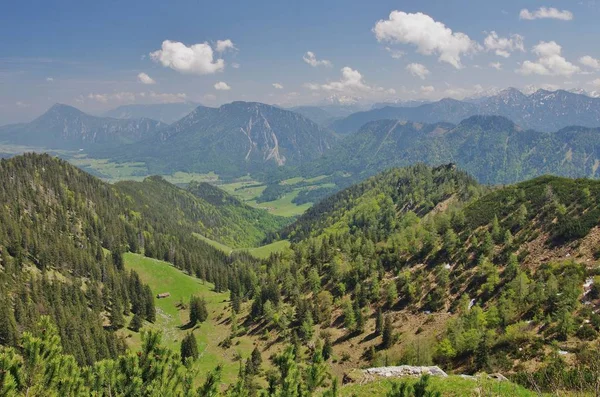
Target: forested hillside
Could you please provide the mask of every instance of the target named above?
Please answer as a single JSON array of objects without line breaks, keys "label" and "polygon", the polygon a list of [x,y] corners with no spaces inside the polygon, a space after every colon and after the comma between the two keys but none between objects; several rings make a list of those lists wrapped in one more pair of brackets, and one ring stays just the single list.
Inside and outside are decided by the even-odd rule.
[{"label": "forested hillside", "polygon": [[598,302],[598,255],[600,182],[546,177],[491,191],[478,185],[472,178],[450,166],[431,168],[421,165],[386,172],[324,200],[286,229],[286,235],[295,241],[291,256],[271,258],[272,281],[255,294],[250,317],[269,328],[289,335],[289,323],[293,326],[292,334],[307,342],[316,338],[333,345],[333,357],[346,357],[332,366],[344,371],[364,365],[403,364],[422,365],[436,363],[447,369],[461,372],[494,371],[510,374],[528,386],[545,390],[570,389],[592,389],[599,357],[588,354],[596,348],[600,318],[595,312]]},{"label": "forested hillside", "polygon": [[[357,368],[398,364],[437,365],[452,373],[499,372],[536,391],[591,391],[595,388],[600,360],[598,353],[600,283],[598,267],[600,232],[600,181],[545,176],[511,186],[489,188],[452,164],[432,168],[423,164],[386,171],[327,198],[279,233],[292,241],[291,248],[261,261],[242,255],[227,256],[193,236],[205,228],[223,239],[231,223],[255,213],[216,188],[194,183],[187,192],[154,177],[140,183],[108,185],[65,163],[45,155],[27,155],[0,162],[2,182],[0,216],[2,315],[9,320],[0,323],[1,345],[14,347],[0,349],[0,387],[26,396],[39,376],[46,376],[54,393],[133,392],[144,395],[175,390],[177,395],[216,395],[227,390],[227,396],[254,396],[267,385],[268,395],[337,395],[339,378],[351,383]],[[219,343],[224,352],[259,339],[250,356],[240,356],[239,379],[229,387],[219,386],[220,370],[201,374],[194,371],[194,357],[200,357],[193,333],[181,340],[181,355],[164,348],[156,331],[145,333],[139,353],[127,352],[115,332],[132,312],[137,322],[131,329],[143,328],[154,319],[153,294],[136,273],[124,273],[122,254],[125,250],[168,261],[191,275],[213,282],[215,291],[230,293],[228,317],[211,318],[231,328]],[[206,303],[195,297],[177,303],[177,310],[189,311],[190,325],[207,320]],[[261,225],[278,226],[277,218],[262,218]],[[125,382],[122,371],[134,373],[135,382]],[[36,361],[36,368],[22,363]]]},{"label": "forested hillside", "polygon": [[132,312],[149,321],[154,320],[153,294],[140,281],[136,274],[124,272],[121,253],[125,251],[142,252],[147,256],[166,260],[178,267],[216,284],[217,289],[226,290],[230,272],[236,272],[229,264],[232,259],[191,235],[205,230],[191,219],[184,223],[173,215],[179,212],[199,214],[204,208],[199,207],[191,194],[181,191],[181,195],[190,201],[171,202],[167,213],[161,203],[152,203],[152,189],[158,189],[158,193],[165,194],[167,186],[161,180],[154,187],[151,180],[144,185],[146,198],[139,202],[135,194],[129,195],[122,186],[111,186],[62,161],[46,155],[28,154],[0,162],[0,250],[1,259],[0,308],[3,314],[0,326],[0,344],[16,345],[22,332],[31,329],[42,314],[49,314],[57,326],[67,352],[73,354],[78,361],[89,363],[124,352],[124,344],[112,332],[123,326],[123,316]]},{"label": "forested hillside", "polygon": [[323,128],[300,114],[262,103],[238,101],[215,108],[211,108],[200,106],[187,116],[160,132],[158,136],[152,137],[136,144],[123,147],[115,151],[100,151],[95,155],[113,158],[119,161],[144,161],[152,173],[171,173],[175,171],[198,172],[202,173],[215,172],[223,176],[241,176],[250,172],[259,174],[286,164],[301,164],[314,160],[331,147],[336,138],[332,132]]},{"label": "forested hillside", "polygon": [[574,177],[598,177],[600,170],[600,134],[598,130],[580,127],[570,127],[551,133],[522,129],[506,118],[495,116],[472,116],[456,126],[448,123],[425,124],[392,120],[381,120],[368,123],[357,132],[349,136],[318,160],[306,166],[299,172],[306,176],[327,175],[335,173],[350,173],[354,182],[391,167],[409,165],[419,162],[435,165],[453,162],[472,175],[481,183],[491,184],[512,183],[547,174]]},{"label": "forested hillside", "polygon": [[0,127],[0,142],[15,145],[24,145],[37,148],[72,150],[99,148],[114,148],[125,144],[137,142],[155,135],[162,128],[167,127],[164,123],[147,118],[137,118],[128,120],[93,116],[85,113],[71,106],[60,104],[55,104],[45,113],[29,123],[10,125]]},{"label": "forested hillside", "polygon": [[[257,246],[268,236],[274,235],[280,228],[289,223],[289,219],[272,215],[265,211],[253,208],[244,204],[236,198],[209,184],[193,182],[187,187],[187,191],[170,184],[160,177],[148,177],[142,182],[136,182],[128,181],[115,184],[116,189],[129,197],[133,202],[143,217],[152,217],[156,219],[157,224],[164,225],[167,217],[172,225],[187,225],[191,233],[198,233],[206,237],[235,248]],[[171,226],[164,226],[167,230]]]}]

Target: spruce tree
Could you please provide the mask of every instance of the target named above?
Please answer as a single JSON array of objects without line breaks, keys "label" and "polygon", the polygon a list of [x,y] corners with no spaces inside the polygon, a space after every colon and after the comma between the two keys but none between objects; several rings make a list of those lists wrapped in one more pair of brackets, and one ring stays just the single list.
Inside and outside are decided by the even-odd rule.
[{"label": "spruce tree", "polygon": [[382,334],[382,346],[385,350],[386,349],[390,348],[393,344],[393,325],[390,316],[386,316],[384,324],[384,326]]},{"label": "spruce tree", "polygon": [[375,328],[375,335],[379,336],[380,335],[382,334],[384,325],[384,319],[383,314],[381,308],[379,308],[377,312]]},{"label": "spruce tree", "polygon": [[129,325],[129,328],[135,332],[137,332],[142,328],[143,324],[143,317],[140,315],[136,313],[133,317]]},{"label": "spruce tree", "polygon": [[181,343],[181,359],[184,363],[187,358],[197,359],[199,354],[198,351],[197,342],[195,337],[193,333],[188,333],[183,339]]},{"label": "spruce tree", "polygon": [[189,314],[190,323],[192,326],[205,321],[208,317],[208,312],[205,300],[202,298],[194,296],[191,296],[190,301],[190,316]]}]

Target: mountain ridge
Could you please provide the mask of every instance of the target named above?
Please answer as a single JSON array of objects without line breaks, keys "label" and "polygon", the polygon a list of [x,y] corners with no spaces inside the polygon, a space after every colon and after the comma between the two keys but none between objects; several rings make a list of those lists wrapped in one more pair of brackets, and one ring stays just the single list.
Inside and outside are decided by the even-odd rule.
[{"label": "mountain ridge", "polygon": [[448,98],[414,107],[400,107],[392,106],[356,113],[345,118],[333,122],[330,127],[338,133],[347,134],[357,130],[368,121],[390,118],[429,123],[443,121],[457,123],[461,120],[477,114],[486,115],[499,115],[509,118],[526,129],[535,129],[547,132],[553,131],[571,125],[582,125],[588,127],[600,127],[600,99],[564,90],[549,91],[541,89],[529,95],[524,94],[515,88],[508,88],[495,95],[482,99],[476,103]]}]

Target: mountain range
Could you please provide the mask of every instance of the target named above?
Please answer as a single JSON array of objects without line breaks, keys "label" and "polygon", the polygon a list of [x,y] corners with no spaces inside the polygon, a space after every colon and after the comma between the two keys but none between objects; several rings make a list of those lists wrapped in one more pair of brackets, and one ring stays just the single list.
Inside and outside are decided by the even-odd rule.
[{"label": "mountain range", "polygon": [[147,118],[122,120],[106,117],[98,117],[87,114],[71,106],[60,104],[55,104],[45,113],[29,123],[17,124],[0,127],[0,142],[53,149],[60,149],[73,150],[90,148],[94,146],[108,146],[112,147],[124,144],[136,142],[153,135],[167,124]]},{"label": "mountain range", "polygon": [[430,124],[395,120],[380,120],[367,123],[357,132],[342,140],[320,159],[306,166],[303,172],[305,176],[328,175],[336,172],[352,174],[360,179],[390,167],[404,166],[420,162],[438,164],[453,162],[474,176],[480,183],[510,183],[545,174],[551,174],[574,177],[600,177],[600,128],[568,127],[552,133],[523,129],[507,118],[499,116],[472,116],[455,125],[443,122]]},{"label": "mountain range", "polygon": [[249,102],[235,102],[216,108],[199,106],[192,113],[161,131],[155,136],[142,142],[127,146],[114,153],[106,153],[120,160],[127,161],[134,160],[146,162],[153,173],[177,170],[200,172],[215,171],[222,175],[241,175],[251,172],[258,172],[284,165],[296,165],[315,160],[328,150],[336,140],[335,135],[300,114],[265,104]]},{"label": "mountain range", "polygon": [[191,102],[181,102],[178,103],[144,104],[138,104],[124,105],[108,111],[102,114],[102,116],[120,119],[139,119],[146,118],[156,120],[166,124],[171,124],[183,118],[193,111],[199,104]]},{"label": "mountain range", "polygon": [[439,101],[418,106],[391,106],[355,113],[345,118],[333,122],[329,127],[338,133],[347,134],[356,131],[368,122],[383,119],[393,119],[427,123],[444,122],[457,123],[464,119],[474,115],[497,115],[507,117],[525,129],[534,129],[547,132],[554,131],[568,126],[577,125],[588,127],[600,127],[600,98],[593,98],[589,96],[561,90],[553,91],[539,90],[527,96],[515,88],[509,88],[495,95],[474,101],[463,101],[447,98]]}]

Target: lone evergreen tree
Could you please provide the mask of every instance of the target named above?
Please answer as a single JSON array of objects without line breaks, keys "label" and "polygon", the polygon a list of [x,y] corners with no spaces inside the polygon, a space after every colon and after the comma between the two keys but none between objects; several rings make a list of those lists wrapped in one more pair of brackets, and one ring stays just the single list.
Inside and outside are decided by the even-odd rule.
[{"label": "lone evergreen tree", "polygon": [[197,359],[199,354],[198,351],[197,342],[195,337],[192,333],[188,333],[184,338],[181,343],[181,358],[183,362],[189,357],[193,359]]},{"label": "lone evergreen tree", "polygon": [[206,307],[206,303],[204,299],[194,296],[190,297],[190,324],[193,325],[204,322],[208,317],[208,311]]}]

